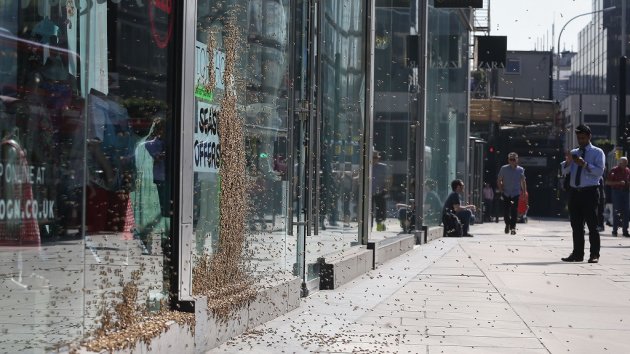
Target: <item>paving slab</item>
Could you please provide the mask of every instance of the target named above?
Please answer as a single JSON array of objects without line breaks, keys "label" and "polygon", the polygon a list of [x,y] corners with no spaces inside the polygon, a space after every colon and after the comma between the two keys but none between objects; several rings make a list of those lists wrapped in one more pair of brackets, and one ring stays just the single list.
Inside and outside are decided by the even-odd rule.
[{"label": "paving slab", "polygon": [[215,349],[210,353],[315,353],[426,353],[471,354],[630,353],[630,276],[630,238],[614,238],[603,234],[600,264],[575,263],[567,264],[559,260],[571,252],[571,230],[567,220],[538,220],[531,218],[528,224],[518,224],[517,235],[504,235],[502,224],[483,224],[473,226],[474,238],[442,239],[420,246],[335,290],[319,292],[301,300],[301,306],[292,312],[269,322]]}]

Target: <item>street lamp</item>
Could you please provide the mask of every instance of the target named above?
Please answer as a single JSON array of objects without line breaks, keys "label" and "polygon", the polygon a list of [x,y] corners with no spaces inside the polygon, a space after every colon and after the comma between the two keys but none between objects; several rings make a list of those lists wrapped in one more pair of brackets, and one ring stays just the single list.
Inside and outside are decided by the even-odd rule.
[{"label": "street lamp", "polygon": [[[557,69],[556,71],[557,89],[557,93],[561,92],[560,91],[560,76],[559,78],[560,70],[560,43],[562,34],[567,25],[574,20],[580,17],[597,13],[611,11],[617,8],[613,6],[603,9],[589,12],[578,15],[568,20],[563,26],[560,32],[558,37],[557,54],[557,61],[556,65]],[[556,99],[557,101],[557,96]]]}]

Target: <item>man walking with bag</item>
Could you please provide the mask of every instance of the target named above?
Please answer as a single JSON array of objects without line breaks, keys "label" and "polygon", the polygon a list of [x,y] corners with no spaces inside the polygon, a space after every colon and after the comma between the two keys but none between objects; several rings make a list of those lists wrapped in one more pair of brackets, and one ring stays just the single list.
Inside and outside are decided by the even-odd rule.
[{"label": "man walking with bag", "polygon": [[613,228],[612,235],[616,237],[621,222],[623,236],[630,237],[628,232],[630,201],[629,195],[630,179],[630,168],[628,168],[628,159],[622,156],[619,160],[618,165],[612,169],[608,175],[606,182],[606,185],[611,187],[612,200],[613,204]]},{"label": "man walking with bag", "polygon": [[497,185],[502,195],[503,201],[505,228],[505,233],[507,234],[511,232],[512,236],[516,234],[516,223],[517,219],[518,203],[520,195],[526,191],[526,186],[524,168],[518,165],[518,155],[514,152],[508,153],[508,164],[501,167],[498,177]]},{"label": "man walking with bag", "polygon": [[590,252],[589,263],[598,263],[600,255],[600,235],[598,229],[597,209],[599,200],[599,182],[604,172],[605,160],[604,152],[599,148],[591,144],[591,131],[589,127],[584,125],[579,125],[575,131],[579,147],[572,150],[565,163],[563,172],[571,174],[569,200],[569,209],[573,238],[573,252],[567,257],[561,260],[565,262],[582,262],[584,257],[584,223],[588,226],[589,232]]}]

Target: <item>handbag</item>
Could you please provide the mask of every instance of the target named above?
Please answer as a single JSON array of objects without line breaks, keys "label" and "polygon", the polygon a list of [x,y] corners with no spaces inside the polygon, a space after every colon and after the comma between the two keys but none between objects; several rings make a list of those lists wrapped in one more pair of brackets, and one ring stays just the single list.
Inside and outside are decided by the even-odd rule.
[{"label": "handbag", "polygon": [[444,233],[444,237],[463,237],[463,231],[461,222],[457,216],[450,210],[445,210],[443,214],[443,218]]}]

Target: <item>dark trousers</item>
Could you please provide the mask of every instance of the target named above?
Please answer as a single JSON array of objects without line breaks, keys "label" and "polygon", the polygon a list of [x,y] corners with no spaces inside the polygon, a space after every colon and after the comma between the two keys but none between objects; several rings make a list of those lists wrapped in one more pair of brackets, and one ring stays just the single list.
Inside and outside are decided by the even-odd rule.
[{"label": "dark trousers", "polygon": [[472,213],[471,211],[466,209],[463,209],[455,213],[462,225],[462,231],[463,235],[467,235],[469,230],[470,222],[472,217]]},{"label": "dark trousers", "polygon": [[603,191],[601,190],[598,192],[600,193],[600,197],[598,203],[597,209],[598,225],[600,228],[604,228],[605,223],[604,219],[605,199],[603,195]]},{"label": "dark trousers", "polygon": [[518,204],[519,196],[510,197],[503,195],[504,218],[505,224],[513,231],[516,227],[517,216]]},{"label": "dark trousers", "polygon": [[628,232],[630,201],[630,196],[628,190],[618,190],[612,189],[613,215],[613,232],[617,232],[617,231],[621,223],[621,225],[624,234],[627,234]]},{"label": "dark trousers", "polygon": [[589,230],[590,254],[591,257],[599,257],[600,247],[600,235],[598,229],[598,218],[597,211],[599,199],[599,192],[596,186],[591,188],[577,189],[572,189],[569,195],[569,209],[571,224],[573,235],[573,250],[572,254],[576,257],[583,258],[585,241],[584,240],[585,232],[584,225],[585,222]]},{"label": "dark trousers", "polygon": [[372,195],[373,209],[373,214],[376,221],[378,223],[385,221],[386,217],[386,203],[385,192],[379,192],[381,193],[376,193]]},{"label": "dark trousers", "polygon": [[493,211],[493,200],[491,199],[484,199],[484,216],[483,220],[487,222],[490,222],[492,217]]}]

